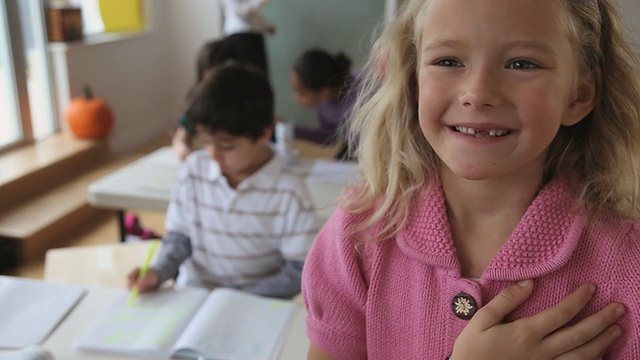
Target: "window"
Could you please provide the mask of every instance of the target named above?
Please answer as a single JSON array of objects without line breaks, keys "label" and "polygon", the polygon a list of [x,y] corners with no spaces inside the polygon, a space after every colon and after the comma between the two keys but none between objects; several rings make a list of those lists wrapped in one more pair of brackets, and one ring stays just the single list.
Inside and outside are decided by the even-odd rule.
[{"label": "window", "polygon": [[19,119],[20,119],[17,95],[16,80],[14,76],[14,70],[11,46],[11,40],[8,29],[8,18],[5,6],[0,6],[0,148],[16,142],[22,137],[22,133]]},{"label": "window", "polygon": [[0,3],[0,151],[21,144],[44,138],[54,133],[58,128],[53,106],[51,80],[46,47],[44,12],[41,0],[6,0]]},{"label": "window", "polygon": [[[0,152],[19,145],[43,139],[59,131],[61,119],[57,119],[53,96],[53,86],[48,54],[44,3],[48,1],[38,0],[0,0]],[[81,7],[83,15],[83,31],[85,35],[93,35],[105,32],[130,31],[144,30],[142,10],[143,2],[139,0],[62,0],[57,3]],[[50,5],[55,2],[49,0]]]}]

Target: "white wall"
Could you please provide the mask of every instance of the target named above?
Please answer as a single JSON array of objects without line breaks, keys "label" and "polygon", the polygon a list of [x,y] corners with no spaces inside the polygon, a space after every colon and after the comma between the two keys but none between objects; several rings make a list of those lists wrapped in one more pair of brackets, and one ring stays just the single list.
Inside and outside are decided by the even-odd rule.
[{"label": "white wall", "polygon": [[104,98],[111,105],[116,121],[116,125],[111,137],[111,147],[114,152],[121,153],[133,150],[164,134],[176,124],[177,117],[184,108],[184,96],[195,79],[195,54],[203,41],[220,35],[220,19],[217,0],[189,0],[189,7],[176,0],[147,0],[149,30],[141,34],[114,41],[89,40],[80,43],[54,44],[50,47],[56,85],[56,99],[60,118],[64,123],[64,112],[71,96],[80,96],[84,84],[90,84],[96,96]]},{"label": "white wall", "polygon": [[168,62],[169,67],[167,75],[170,79],[170,87],[172,91],[169,114],[175,123],[185,107],[185,97],[189,89],[196,82],[196,59],[197,53],[203,43],[222,36],[222,13],[218,0],[188,0],[188,4],[182,0],[165,0],[168,14],[171,14],[168,22],[168,29],[167,38],[169,47]]}]

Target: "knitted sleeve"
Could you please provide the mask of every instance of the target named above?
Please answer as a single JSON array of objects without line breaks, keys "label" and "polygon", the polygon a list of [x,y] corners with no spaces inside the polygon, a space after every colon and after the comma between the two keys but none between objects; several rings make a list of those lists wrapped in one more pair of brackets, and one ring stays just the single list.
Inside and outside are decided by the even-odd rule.
[{"label": "knitted sleeve", "polygon": [[354,243],[345,230],[348,215],[338,208],[320,232],[314,243],[305,263],[303,274],[302,292],[307,312],[307,334],[312,343],[336,359],[367,359],[365,327],[365,311],[367,288]]}]

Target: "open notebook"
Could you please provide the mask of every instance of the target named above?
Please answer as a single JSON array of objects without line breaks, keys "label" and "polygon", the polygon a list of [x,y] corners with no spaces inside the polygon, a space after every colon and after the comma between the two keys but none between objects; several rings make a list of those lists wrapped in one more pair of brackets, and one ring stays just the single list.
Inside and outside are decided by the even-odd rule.
[{"label": "open notebook", "polygon": [[276,359],[280,352],[280,348],[288,332],[296,306],[291,301],[262,297],[227,288],[219,288],[210,292],[203,289],[187,288],[178,291],[167,289],[140,296],[134,306],[128,306],[127,301],[128,294],[124,294],[120,299],[89,328],[82,334],[75,344],[76,349],[126,355],[136,355],[150,357],[171,357],[183,359]]},{"label": "open notebook", "polygon": [[21,348],[42,343],[79,301],[85,292],[85,288],[81,286],[49,283],[41,281],[2,276],[0,280],[0,348]]}]

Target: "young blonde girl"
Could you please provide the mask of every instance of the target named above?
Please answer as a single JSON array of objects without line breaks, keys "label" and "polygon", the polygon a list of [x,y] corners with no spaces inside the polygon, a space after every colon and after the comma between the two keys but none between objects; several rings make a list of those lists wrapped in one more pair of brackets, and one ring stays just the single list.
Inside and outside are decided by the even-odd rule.
[{"label": "young blonde girl", "polygon": [[308,314],[308,334],[312,343],[310,358],[368,359],[450,359],[595,358],[611,342],[603,356],[610,359],[640,359],[640,312],[636,303],[640,295],[640,211],[638,204],[640,141],[640,87],[638,59],[624,39],[622,25],[611,0],[409,0],[378,41],[372,53],[385,54],[383,79],[378,78],[380,63],[369,65],[368,81],[353,120],[353,129],[360,139],[359,160],[364,180],[352,189],[317,238],[304,267],[303,292]]}]

